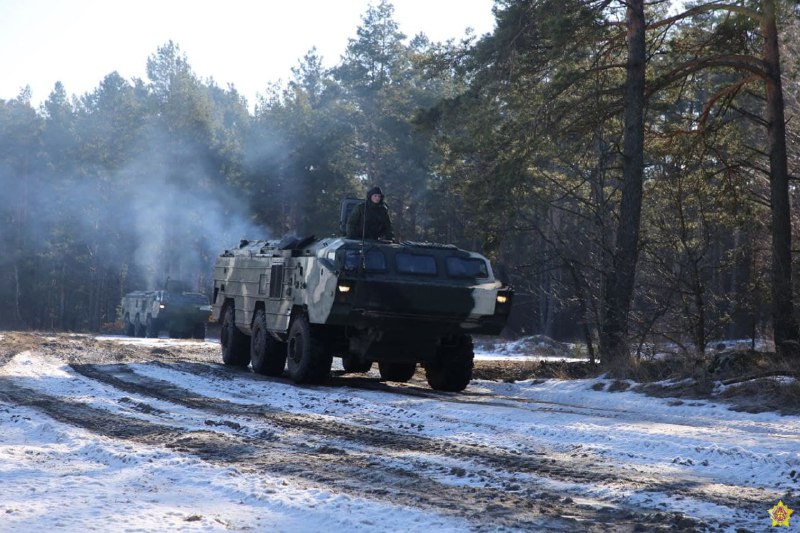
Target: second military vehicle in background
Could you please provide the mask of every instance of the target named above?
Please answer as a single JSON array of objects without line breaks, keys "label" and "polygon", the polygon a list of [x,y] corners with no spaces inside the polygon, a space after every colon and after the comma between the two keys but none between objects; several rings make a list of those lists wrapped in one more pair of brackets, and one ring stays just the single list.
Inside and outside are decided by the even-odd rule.
[{"label": "second military vehicle in background", "polygon": [[120,314],[123,324],[123,333],[129,336],[156,338],[162,330],[167,330],[170,337],[204,339],[211,309],[207,295],[192,291],[187,283],[176,280],[168,280],[163,290],[135,291],[127,294],[122,298]]}]

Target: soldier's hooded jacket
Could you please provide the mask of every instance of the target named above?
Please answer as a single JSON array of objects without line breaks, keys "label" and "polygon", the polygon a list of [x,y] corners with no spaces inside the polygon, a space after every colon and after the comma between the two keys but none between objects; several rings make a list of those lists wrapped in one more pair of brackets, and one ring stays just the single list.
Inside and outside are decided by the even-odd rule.
[{"label": "soldier's hooded jacket", "polygon": [[[391,221],[387,207],[384,201],[382,190],[376,186],[367,191],[366,199],[364,203],[359,204],[354,207],[347,221],[347,238],[356,239],[362,239],[362,232],[365,239],[380,239],[391,240],[394,238]],[[372,194],[381,194],[381,200],[377,204],[371,201]]]}]

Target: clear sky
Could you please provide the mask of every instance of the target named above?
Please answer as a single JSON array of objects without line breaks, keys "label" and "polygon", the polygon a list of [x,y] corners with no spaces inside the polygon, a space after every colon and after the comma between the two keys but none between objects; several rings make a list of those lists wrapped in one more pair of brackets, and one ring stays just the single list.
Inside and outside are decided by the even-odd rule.
[{"label": "clear sky", "polygon": [[[290,69],[315,45],[326,66],[337,64],[349,38],[353,38],[369,4],[377,5],[378,0],[193,0],[0,0],[0,99],[14,99],[27,84],[31,87],[34,106],[40,104],[51,92],[56,81],[61,81],[69,95],[81,95],[96,88],[107,74],[116,71],[125,79],[144,78],[147,58],[170,39],[178,44],[196,74],[204,79],[213,78],[222,88],[231,82],[252,106],[257,93],[263,93],[271,82],[291,77]],[[435,41],[464,37],[468,26],[479,35],[493,30],[492,0],[394,0],[395,16],[401,31],[410,37],[421,32]]]}]

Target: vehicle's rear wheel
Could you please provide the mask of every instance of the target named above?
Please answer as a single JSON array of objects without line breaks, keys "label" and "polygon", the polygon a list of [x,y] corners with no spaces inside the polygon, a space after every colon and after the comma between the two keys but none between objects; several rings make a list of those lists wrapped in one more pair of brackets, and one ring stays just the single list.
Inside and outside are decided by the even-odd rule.
[{"label": "vehicle's rear wheel", "polygon": [[259,309],[256,313],[253,326],[250,349],[250,358],[252,366],[254,372],[269,376],[278,376],[282,375],[286,363],[287,353],[286,343],[279,342],[267,331],[266,316],[264,310]]},{"label": "vehicle's rear wheel", "polygon": [[134,336],[137,337],[143,337],[145,336],[145,332],[144,325],[141,323],[139,314],[137,315],[134,322]]},{"label": "vehicle's rear wheel", "polygon": [[148,316],[146,320],[146,325],[145,336],[149,338],[157,338],[159,333],[156,321],[151,317],[153,316]]},{"label": "vehicle's rear wheel", "polygon": [[323,342],[314,335],[306,317],[302,315],[295,318],[290,329],[287,345],[287,368],[290,378],[296,383],[318,383],[323,381],[329,376],[332,362],[332,356],[326,349]]},{"label": "vehicle's rear wheel", "polygon": [[352,355],[342,356],[342,365],[345,372],[350,373],[361,373],[368,372],[372,366],[372,361],[363,361],[356,356]]},{"label": "vehicle's rear wheel", "polygon": [[434,359],[425,363],[426,377],[429,384],[434,390],[457,392],[464,390],[471,380],[474,363],[474,352],[472,340],[469,335],[463,335],[456,338],[453,344],[440,346]]},{"label": "vehicle's rear wheel", "polygon": [[204,340],[206,335],[206,323],[198,323],[193,327],[192,337],[199,340]]},{"label": "vehicle's rear wheel", "polygon": [[169,329],[168,334],[170,338],[181,339],[189,338],[191,335],[191,330],[181,329]]},{"label": "vehicle's rear wheel", "polygon": [[250,358],[248,337],[236,328],[234,309],[232,304],[228,304],[224,309],[220,335],[220,342],[222,350],[222,358],[225,365],[232,366],[244,367],[248,365]]},{"label": "vehicle's rear wheel", "polygon": [[378,365],[381,377],[384,381],[407,382],[412,378],[416,369],[416,363],[390,362],[385,362],[379,361]]}]

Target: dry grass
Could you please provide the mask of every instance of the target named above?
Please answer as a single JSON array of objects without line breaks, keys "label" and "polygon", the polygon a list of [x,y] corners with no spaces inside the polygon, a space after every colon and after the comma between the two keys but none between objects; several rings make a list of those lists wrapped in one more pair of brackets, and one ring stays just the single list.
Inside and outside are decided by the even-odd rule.
[{"label": "dry grass", "polygon": [[770,352],[761,352],[749,350],[727,350],[704,356],[675,356],[645,360],[632,359],[628,364],[608,372],[602,366],[584,362],[558,361],[476,361],[473,378],[510,382],[543,379],[583,379],[603,376],[613,381],[596,384],[595,389],[616,392],[632,388],[654,396],[693,399],[712,399],[725,401],[735,409],[751,412],[771,411],[795,415],[800,414],[800,367],[797,360]]},{"label": "dry grass", "polygon": [[504,360],[488,361],[476,360],[473,377],[477,379],[511,382],[540,379],[579,379],[595,377],[602,373],[601,368],[588,362],[544,361],[522,361]]}]

